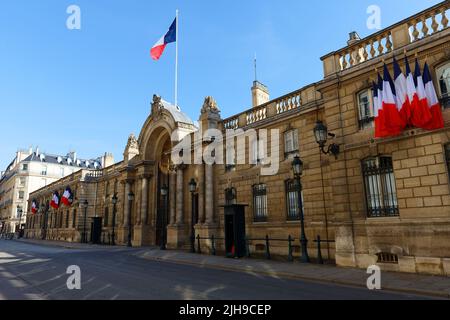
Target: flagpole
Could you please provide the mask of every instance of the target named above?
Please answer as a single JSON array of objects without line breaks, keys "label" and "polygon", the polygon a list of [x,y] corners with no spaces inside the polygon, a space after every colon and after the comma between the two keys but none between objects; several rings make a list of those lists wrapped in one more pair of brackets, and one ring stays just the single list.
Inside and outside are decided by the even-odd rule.
[{"label": "flagpole", "polygon": [[176,13],[176,49],[175,68],[175,106],[178,107],[178,35],[179,31],[178,22],[179,11],[177,8]]}]

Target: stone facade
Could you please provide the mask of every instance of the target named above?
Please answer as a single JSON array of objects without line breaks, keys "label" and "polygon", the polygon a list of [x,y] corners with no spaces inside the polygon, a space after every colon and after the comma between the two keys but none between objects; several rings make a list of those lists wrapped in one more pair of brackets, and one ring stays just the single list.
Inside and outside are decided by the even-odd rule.
[{"label": "stone facade", "polygon": [[[217,129],[223,132],[230,129],[277,129],[280,133],[279,140],[268,143],[267,150],[280,150],[279,169],[276,175],[260,174],[264,163],[248,164],[175,164],[172,153],[188,135],[193,146],[192,159],[198,150],[206,152],[215,139],[202,139],[197,136],[199,128],[179,109],[154,96],[150,114],[137,139],[130,137],[122,162],[98,172],[95,176],[87,177],[77,173],[36,192],[30,197],[48,200],[55,189],[63,189],[67,184],[77,191],[74,207],[60,211],[76,213],[74,223],[63,229],[45,222],[44,217],[57,214],[43,210],[28,221],[26,237],[43,237],[43,230],[53,238],[79,242],[85,221],[77,203],[88,198],[87,218],[103,217],[103,233],[108,240],[112,233],[112,215],[116,211],[116,243],[126,244],[131,225],[132,244],[136,246],[159,245],[166,237],[168,249],[189,249],[192,226],[202,238],[224,238],[224,219],[225,189],[234,188],[238,203],[248,205],[245,218],[247,236],[252,239],[262,239],[267,235],[275,239],[294,238],[294,257],[300,256],[300,221],[291,216],[288,185],[293,176],[291,166],[293,157],[298,153],[304,164],[302,183],[303,203],[309,252],[312,257],[317,257],[317,244],[311,240],[318,237],[336,241],[322,245],[322,255],[342,266],[366,267],[378,263],[384,270],[450,275],[450,197],[448,163],[445,150],[450,142],[450,108],[443,109],[446,128],[434,131],[411,128],[395,138],[375,139],[373,123],[361,118],[361,92],[368,91],[385,61],[391,71],[393,54],[400,60],[406,54],[411,62],[416,56],[423,66],[425,59],[431,67],[436,88],[440,88],[439,70],[450,62],[450,32],[445,14],[448,10],[448,2],[444,2],[365,39],[354,40],[346,47],[323,57],[324,76],[322,80],[280,98],[261,104],[254,103],[253,108],[226,119],[221,119],[219,108],[213,98],[206,97],[198,123],[202,130]],[[379,166],[382,160],[392,165],[391,171],[381,173],[379,201],[383,202],[382,211],[374,211],[372,188],[364,164],[368,159]],[[333,141],[341,147],[337,158],[320,153],[313,131],[319,119],[336,135]],[[271,255],[287,256],[288,252],[287,242],[271,241]],[[192,178],[198,184],[194,196],[195,223],[191,223],[191,196],[188,185]],[[263,254],[265,240],[250,240],[250,251]],[[256,205],[260,211],[261,199],[267,202],[263,219],[255,219]],[[254,186],[265,185],[265,195],[255,199]],[[439,93],[443,106],[448,106],[448,94],[441,88]],[[295,132],[298,148],[286,141]],[[423,21],[431,28],[418,30],[418,21]],[[205,252],[211,245],[210,240],[201,239]],[[216,249],[224,252],[223,241],[217,240]],[[247,156],[253,154],[249,141],[245,146]],[[115,207],[112,202],[113,194],[119,198]],[[167,186],[167,198],[160,193]],[[131,192],[135,198],[127,199]]]}]

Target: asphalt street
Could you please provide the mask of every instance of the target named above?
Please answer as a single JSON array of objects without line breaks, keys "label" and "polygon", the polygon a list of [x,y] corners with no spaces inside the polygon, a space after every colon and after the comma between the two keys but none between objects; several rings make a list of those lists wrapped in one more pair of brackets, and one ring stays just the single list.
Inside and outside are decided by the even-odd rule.
[{"label": "asphalt street", "polygon": [[[142,259],[133,254],[140,250],[117,247],[105,248],[73,249],[28,244],[14,241],[0,240],[0,300],[25,300],[34,299],[57,300],[207,300],[282,300],[327,299],[349,300],[356,299],[421,299],[425,297],[358,288],[265,276],[247,272],[235,272]],[[67,267],[77,265],[81,272],[81,290],[68,290],[67,281],[70,276],[67,272]]]}]

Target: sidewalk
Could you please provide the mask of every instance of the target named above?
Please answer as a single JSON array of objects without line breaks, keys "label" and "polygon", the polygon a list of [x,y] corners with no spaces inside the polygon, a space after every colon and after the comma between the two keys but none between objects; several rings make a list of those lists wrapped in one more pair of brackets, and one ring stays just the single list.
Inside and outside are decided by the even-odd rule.
[{"label": "sidewalk", "polygon": [[[366,288],[366,282],[369,275],[366,270],[354,268],[344,268],[328,265],[304,264],[297,262],[293,263],[253,259],[231,259],[219,256],[201,255],[178,251],[162,251],[157,248],[138,248],[128,249],[124,247],[116,246],[117,247],[44,240],[16,239],[16,241],[38,245],[58,247],[69,249],[113,249],[130,250],[129,255],[153,261],[158,261],[231,271],[268,276],[276,278],[284,278],[310,281]],[[382,289],[389,291],[446,298],[450,299],[450,278],[445,277],[389,272],[384,271],[381,275]]]}]

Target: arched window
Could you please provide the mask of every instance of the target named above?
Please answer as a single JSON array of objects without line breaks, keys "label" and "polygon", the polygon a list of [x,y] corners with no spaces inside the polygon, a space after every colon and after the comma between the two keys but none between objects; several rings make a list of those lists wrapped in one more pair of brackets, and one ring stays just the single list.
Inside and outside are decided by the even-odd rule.
[{"label": "arched window", "polygon": [[368,128],[372,128],[374,121],[374,112],[373,93],[371,89],[365,89],[357,94],[358,111],[359,121],[359,126],[361,130]]},{"label": "arched window", "polygon": [[438,81],[439,85],[438,92],[440,96],[442,105],[445,108],[450,108],[450,62],[448,62],[443,65],[437,68],[436,70],[436,74]]}]

